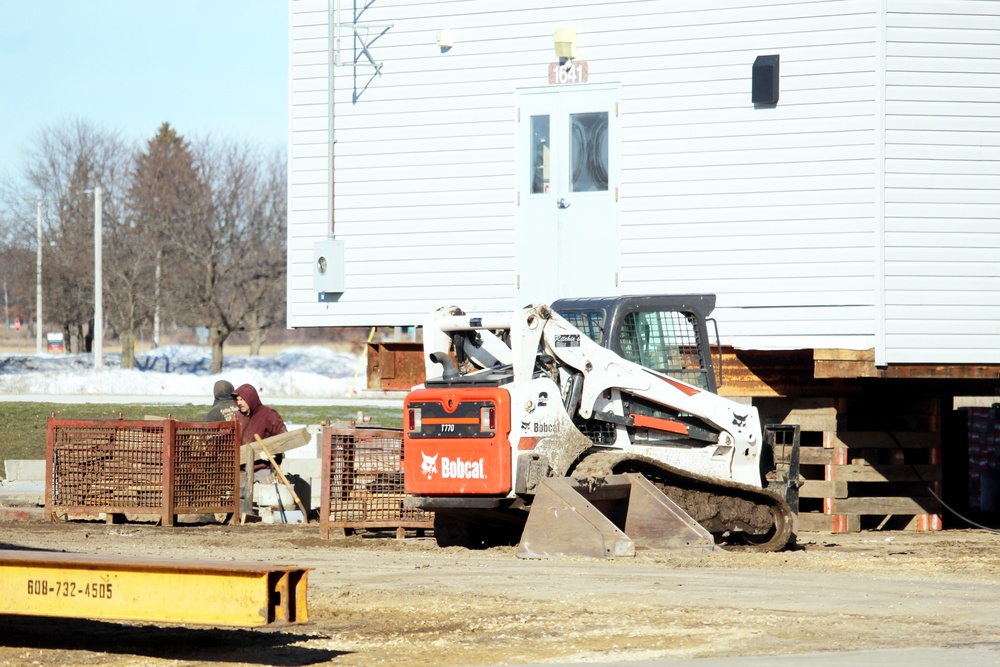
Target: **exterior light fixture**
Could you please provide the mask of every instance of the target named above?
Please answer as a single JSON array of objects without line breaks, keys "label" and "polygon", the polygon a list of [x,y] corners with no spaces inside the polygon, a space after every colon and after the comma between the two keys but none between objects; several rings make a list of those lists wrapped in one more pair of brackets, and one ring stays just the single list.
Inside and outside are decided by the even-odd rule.
[{"label": "exterior light fixture", "polygon": [[554,46],[556,55],[559,59],[561,65],[576,58],[576,28],[560,28],[555,30],[554,35]]},{"label": "exterior light fixture", "polygon": [[439,31],[436,38],[436,44],[439,46],[442,53],[449,51],[454,45],[454,35],[450,29],[444,29]]}]

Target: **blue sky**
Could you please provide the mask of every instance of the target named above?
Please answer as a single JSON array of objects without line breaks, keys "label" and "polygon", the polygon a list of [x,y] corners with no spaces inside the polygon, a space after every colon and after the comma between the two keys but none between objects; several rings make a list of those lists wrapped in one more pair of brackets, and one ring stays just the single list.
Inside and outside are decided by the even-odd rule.
[{"label": "blue sky", "polygon": [[42,128],[81,119],[108,130],[118,131],[124,140],[146,142],[165,120],[187,137],[215,137],[249,141],[264,148],[284,148],[287,142],[287,53],[288,31],[287,1],[277,0],[0,0],[0,173],[20,174],[26,152]]}]

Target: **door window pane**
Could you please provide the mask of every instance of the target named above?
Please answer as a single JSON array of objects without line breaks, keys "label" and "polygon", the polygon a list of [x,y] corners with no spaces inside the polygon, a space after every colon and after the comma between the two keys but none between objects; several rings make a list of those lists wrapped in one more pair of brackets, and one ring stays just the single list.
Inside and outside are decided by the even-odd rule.
[{"label": "door window pane", "polygon": [[605,112],[595,113],[571,114],[572,127],[571,136],[571,159],[572,169],[571,188],[573,192],[608,191],[608,114]]},{"label": "door window pane", "polygon": [[550,157],[550,127],[549,116],[531,116],[531,144],[529,154],[531,163],[530,168],[531,179],[530,192],[536,194],[549,192],[551,162]]}]

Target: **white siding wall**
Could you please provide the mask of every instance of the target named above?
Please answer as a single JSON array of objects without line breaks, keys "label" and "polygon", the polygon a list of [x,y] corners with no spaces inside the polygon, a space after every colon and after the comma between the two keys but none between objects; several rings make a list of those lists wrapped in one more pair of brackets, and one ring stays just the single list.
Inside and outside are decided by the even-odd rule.
[{"label": "white siding wall", "polygon": [[885,351],[887,362],[1000,363],[1000,92],[1000,2],[985,0],[890,0],[886,24],[885,257]]},{"label": "white siding wall", "polygon": [[[872,2],[649,2],[659,10],[642,20],[649,32],[640,78],[630,76],[625,62],[618,73],[633,85],[624,85],[622,237],[623,292],[716,292],[720,325],[724,339],[746,348],[872,347],[875,294],[875,16]],[[780,99],[777,107],[755,109],[751,103],[751,67],[756,55],[780,54]]]},{"label": "white siding wall", "polygon": [[[324,0],[295,0],[289,3],[289,83],[288,242],[288,264],[287,297],[289,327],[318,326],[324,323],[317,316],[317,295],[313,288],[313,244],[327,238],[330,231],[330,203],[329,78],[330,66],[328,1]],[[339,322],[329,321],[327,325],[334,326]]]},{"label": "white siding wall", "polygon": [[[877,5],[873,0],[562,1],[538,9],[536,0],[375,0],[359,20],[395,24],[371,49],[376,60],[384,63],[383,76],[368,82],[373,70],[365,64],[336,69],[336,236],[347,244],[346,292],[337,304],[318,304],[312,282],[312,245],[328,234],[327,162],[327,1],[291,1],[291,89],[289,321],[292,326],[415,324],[432,308],[456,302],[471,310],[506,310],[514,307],[514,91],[545,84],[554,28],[573,26],[578,32],[578,58],[589,62],[592,83],[622,83],[621,292],[716,292],[720,327],[727,341],[749,348],[873,347],[876,317]],[[751,103],[751,68],[756,55],[781,55],[781,99],[776,108],[755,109]],[[454,31],[456,46],[443,55],[433,40],[443,27]],[[345,62],[355,57],[349,30],[342,32]]]}]

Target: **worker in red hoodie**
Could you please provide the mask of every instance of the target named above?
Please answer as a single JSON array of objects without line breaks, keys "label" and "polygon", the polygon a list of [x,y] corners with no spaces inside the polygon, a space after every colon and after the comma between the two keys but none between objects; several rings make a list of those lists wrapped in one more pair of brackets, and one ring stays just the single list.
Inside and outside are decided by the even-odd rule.
[{"label": "worker in red hoodie", "polygon": [[241,444],[255,443],[255,435],[259,435],[263,439],[288,431],[283,420],[277,411],[262,404],[255,388],[250,384],[243,384],[234,391],[232,395],[238,410],[234,418],[239,422],[242,434]]},{"label": "worker in red hoodie", "polygon": [[[242,435],[241,444],[254,443],[256,434],[263,439],[288,431],[283,420],[277,411],[262,404],[255,388],[250,384],[243,384],[233,391],[232,396],[237,408],[233,418],[239,423]],[[252,509],[252,491],[248,494],[241,474],[241,505],[248,514]],[[266,481],[263,476],[270,466],[267,462],[257,461],[253,466],[255,480],[262,482]],[[280,464],[282,457],[280,453],[274,457],[276,464]]]}]

